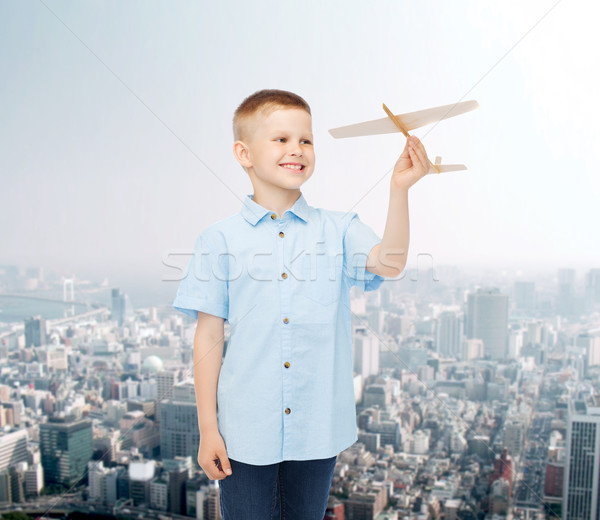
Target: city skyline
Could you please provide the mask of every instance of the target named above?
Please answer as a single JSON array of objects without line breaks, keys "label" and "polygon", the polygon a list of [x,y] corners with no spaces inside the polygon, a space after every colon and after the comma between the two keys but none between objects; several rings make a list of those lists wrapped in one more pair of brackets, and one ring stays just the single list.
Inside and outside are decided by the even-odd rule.
[{"label": "city skyline", "polygon": [[[536,281],[516,282],[509,292],[475,289],[469,279],[463,292],[456,284],[406,286],[401,290],[385,285],[375,292],[356,292],[351,300],[354,370],[353,379],[358,441],[338,454],[326,519],[396,520],[425,506],[430,518],[469,518],[481,511],[517,519],[560,518],[560,501],[582,493],[566,480],[579,452],[588,448],[570,433],[582,400],[596,394],[594,414],[600,401],[600,329],[597,324],[600,301],[600,271],[590,271],[590,289],[582,302],[576,298],[574,270],[560,270],[551,292],[538,291]],[[147,509],[149,516],[166,511],[192,517],[218,520],[218,489],[210,483],[190,453],[199,442],[192,366],[193,321],[169,308],[150,307],[131,314],[126,293],[113,286],[109,307],[59,321],[40,316],[25,320],[24,327],[5,325],[0,350],[4,368],[0,382],[0,453],[14,452],[13,462],[0,467],[0,500],[5,508],[122,512],[127,515]],[[57,442],[70,447],[54,457]],[[72,456],[71,473],[57,472],[57,467],[68,467]],[[56,501],[40,495],[44,485]],[[199,506],[213,511],[198,517]],[[595,491],[583,490],[591,496],[598,500]],[[231,329],[225,328],[226,343]]]}]

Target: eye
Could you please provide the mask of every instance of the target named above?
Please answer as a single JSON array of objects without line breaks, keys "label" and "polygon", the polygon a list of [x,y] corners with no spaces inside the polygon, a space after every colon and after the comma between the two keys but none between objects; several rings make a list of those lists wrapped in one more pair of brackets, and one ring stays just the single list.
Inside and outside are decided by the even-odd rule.
[{"label": "eye", "polygon": [[305,139],[300,142],[307,144],[312,144],[310,140],[306,139]]},{"label": "eye", "polygon": [[277,142],[285,142],[286,140],[286,138],[278,138],[274,140]]}]

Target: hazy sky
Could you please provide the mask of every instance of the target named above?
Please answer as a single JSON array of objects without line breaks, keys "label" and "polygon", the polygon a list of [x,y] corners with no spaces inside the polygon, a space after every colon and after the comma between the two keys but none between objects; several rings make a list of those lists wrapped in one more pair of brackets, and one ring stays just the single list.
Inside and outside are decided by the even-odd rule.
[{"label": "hazy sky", "polygon": [[469,171],[427,176],[410,190],[411,234],[409,265],[422,253],[431,253],[435,265],[484,266],[533,272],[567,266],[582,269],[600,267],[599,202],[600,105],[598,3],[586,0],[482,2],[478,0],[408,1],[207,2],[7,0],[0,2],[0,220],[1,262],[118,281],[129,278],[153,284],[172,274],[161,262],[168,253],[191,251],[197,234],[212,222],[238,212],[252,185],[232,154],[231,118],[235,107],[249,94],[264,87],[291,90],[303,96],[312,107],[317,168],[302,191],[310,205],[355,212],[381,236],[386,218],[390,171],[405,142],[400,134],[335,140],[326,132],[329,128],[385,116],[380,103],[384,101],[396,114],[475,98],[482,105],[477,111],[413,132],[423,139],[430,158],[441,155],[446,163],[465,162]]}]

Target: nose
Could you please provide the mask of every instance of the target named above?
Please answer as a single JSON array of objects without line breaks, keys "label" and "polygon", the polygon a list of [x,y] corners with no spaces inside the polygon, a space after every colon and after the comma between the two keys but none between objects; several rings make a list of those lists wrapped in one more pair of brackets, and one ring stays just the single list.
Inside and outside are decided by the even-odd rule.
[{"label": "nose", "polygon": [[292,148],[292,149],[290,152],[290,156],[302,157],[302,152],[299,146],[296,147]]}]

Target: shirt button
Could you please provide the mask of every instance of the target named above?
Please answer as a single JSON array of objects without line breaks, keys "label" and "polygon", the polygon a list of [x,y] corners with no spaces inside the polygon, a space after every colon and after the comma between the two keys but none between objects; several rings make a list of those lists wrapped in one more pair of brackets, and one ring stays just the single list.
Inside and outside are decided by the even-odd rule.
[{"label": "shirt button", "polygon": [[283,319],[283,323],[287,324],[289,321],[290,320],[286,317]]},{"label": "shirt button", "polygon": [[271,214],[271,219],[275,220],[277,217],[278,216],[274,213]]},{"label": "shirt button", "polygon": [[285,362],[284,364],[285,368],[289,368],[290,367],[290,363],[289,362]]},{"label": "shirt button", "polygon": [[284,236],[284,232],[281,232],[280,230],[279,235],[279,236],[283,238]]},{"label": "shirt button", "polygon": [[290,414],[291,413],[291,409],[290,408],[286,408],[285,411],[286,414]]},{"label": "shirt button", "polygon": [[283,274],[281,275],[283,279],[287,279],[288,276],[287,273],[283,272],[285,273],[281,273]]}]

